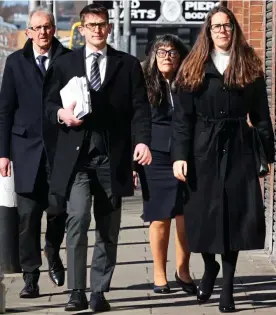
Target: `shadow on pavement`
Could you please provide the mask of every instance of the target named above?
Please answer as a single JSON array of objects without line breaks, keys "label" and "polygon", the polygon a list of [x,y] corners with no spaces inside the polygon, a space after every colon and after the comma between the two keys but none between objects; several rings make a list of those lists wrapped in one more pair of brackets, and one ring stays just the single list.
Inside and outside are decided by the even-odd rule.
[{"label": "shadow on pavement", "polygon": [[[153,260],[143,260],[141,261],[131,261],[121,262],[117,262],[116,266],[123,265],[128,265],[145,264],[152,264],[153,262]],[[47,272],[48,274],[48,269],[40,270],[40,273],[45,273]],[[91,266],[92,265],[87,265],[86,268],[90,268]],[[67,269],[68,268],[64,268],[66,272]]]},{"label": "shadow on pavement", "polygon": [[[141,242],[132,242],[122,243],[118,243],[118,246],[130,246],[134,245],[132,246],[139,245],[148,245],[149,243],[148,241],[145,241]],[[61,249],[59,250],[66,250],[66,247],[64,246],[59,248]],[[94,245],[88,245],[87,248],[94,248]],[[41,251],[43,252],[44,250],[42,247]]]}]

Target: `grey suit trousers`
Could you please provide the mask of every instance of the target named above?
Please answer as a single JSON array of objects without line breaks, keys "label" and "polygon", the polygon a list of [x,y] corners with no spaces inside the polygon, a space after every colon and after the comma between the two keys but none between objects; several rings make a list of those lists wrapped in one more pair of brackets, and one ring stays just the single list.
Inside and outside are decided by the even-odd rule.
[{"label": "grey suit trousers", "polygon": [[118,237],[120,228],[121,214],[121,197],[113,195],[111,190],[110,175],[110,167],[108,157],[104,156],[96,156],[89,161],[84,163],[82,167],[78,169],[73,182],[67,206],[67,211],[68,215],[66,224],[67,230],[67,265],[68,289],[86,289],[88,236],[87,235],[91,220],[92,195],[94,195],[94,216],[96,223],[96,238],[90,272],[90,283],[92,292],[108,292],[116,263]]}]

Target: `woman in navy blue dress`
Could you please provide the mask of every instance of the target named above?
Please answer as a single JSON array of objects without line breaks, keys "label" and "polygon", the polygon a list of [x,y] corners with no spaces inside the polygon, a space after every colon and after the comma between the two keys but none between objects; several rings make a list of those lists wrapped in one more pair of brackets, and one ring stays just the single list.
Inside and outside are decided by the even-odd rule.
[{"label": "woman in navy blue dress", "polygon": [[143,167],[139,172],[143,195],[144,221],[150,222],[150,242],[154,264],[154,293],[169,293],[170,289],[167,281],[166,270],[167,253],[170,233],[171,219],[175,217],[176,223],[176,232],[175,236],[176,250],[176,267],[175,278],[183,290],[191,294],[196,294],[196,287],[190,276],[189,269],[189,265],[190,253],[187,248],[183,215],[184,193],[184,184],[179,181],[173,176],[173,172],[170,152],[172,128],[172,115],[176,99],[173,91],[173,83],[180,64],[188,52],[181,40],[175,36],[171,35],[165,35],[160,37],[155,41],[143,66],[147,87],[149,99],[152,106],[152,133],[151,150],[153,159],[151,165]]}]

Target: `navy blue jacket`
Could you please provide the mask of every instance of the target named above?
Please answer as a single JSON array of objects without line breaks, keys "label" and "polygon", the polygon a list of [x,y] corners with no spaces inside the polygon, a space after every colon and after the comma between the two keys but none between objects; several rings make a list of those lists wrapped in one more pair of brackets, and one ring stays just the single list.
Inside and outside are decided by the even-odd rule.
[{"label": "navy blue jacket", "polygon": [[152,127],[151,142],[150,146],[151,150],[159,151],[164,152],[170,152],[171,147],[172,127],[172,116],[174,105],[176,101],[176,94],[172,92],[170,86],[164,81],[162,85],[163,95],[164,95],[161,102],[159,106],[152,106]]}]

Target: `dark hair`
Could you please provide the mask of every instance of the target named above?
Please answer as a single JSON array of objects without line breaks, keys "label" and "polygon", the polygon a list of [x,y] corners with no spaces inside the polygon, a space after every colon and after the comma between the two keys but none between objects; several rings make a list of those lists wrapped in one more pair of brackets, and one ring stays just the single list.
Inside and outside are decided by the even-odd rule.
[{"label": "dark hair", "polygon": [[145,47],[145,55],[148,56],[153,45],[154,41],[155,40],[152,40],[148,42]]},{"label": "dark hair", "polygon": [[109,22],[109,15],[108,11],[106,7],[100,4],[94,3],[86,6],[81,10],[80,15],[80,20],[82,24],[83,24],[85,20],[85,16],[89,14],[96,14],[96,15],[100,14],[104,14],[106,18],[108,24]]},{"label": "dark hair", "polygon": [[262,63],[252,47],[250,47],[245,38],[237,20],[233,13],[227,7],[221,6],[215,7],[209,12],[194,46],[189,54],[181,66],[178,73],[176,83],[180,86],[193,90],[198,89],[202,84],[204,77],[204,68],[205,64],[210,57],[211,52],[213,49],[213,44],[210,31],[212,16],[220,12],[226,14],[233,25],[233,30],[232,41],[230,49],[230,58],[229,65],[225,71],[224,76],[225,84],[231,87],[243,87],[248,84],[255,81],[259,77],[263,75]]},{"label": "dark hair", "polygon": [[180,56],[179,61],[179,67],[188,53],[188,50],[182,41],[176,36],[170,34],[166,34],[160,37],[159,37],[154,41],[152,45],[148,56],[143,65],[143,69],[146,82],[147,89],[149,100],[152,106],[158,106],[162,101],[164,95],[162,87],[161,88],[162,82],[162,75],[158,68],[156,60],[156,51],[159,47],[164,46],[171,46],[175,48],[178,52]]}]

